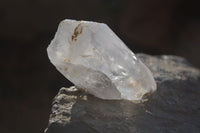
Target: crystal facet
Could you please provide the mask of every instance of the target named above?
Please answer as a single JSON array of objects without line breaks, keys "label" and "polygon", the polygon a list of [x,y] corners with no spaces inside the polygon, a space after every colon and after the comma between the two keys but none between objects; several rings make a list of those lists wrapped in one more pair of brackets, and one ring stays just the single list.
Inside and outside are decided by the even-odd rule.
[{"label": "crystal facet", "polygon": [[137,100],[141,100],[143,96],[147,93],[152,92],[156,90],[156,84],[154,79],[150,71],[141,61],[137,59],[133,52],[124,44],[106,24],[94,22],[82,21],[78,21],[66,19],[59,24],[58,30],[54,38],[51,43],[47,48],[48,54],[50,60],[63,75],[69,80],[74,83],[77,87],[85,90],[89,93],[103,99],[118,99]]}]

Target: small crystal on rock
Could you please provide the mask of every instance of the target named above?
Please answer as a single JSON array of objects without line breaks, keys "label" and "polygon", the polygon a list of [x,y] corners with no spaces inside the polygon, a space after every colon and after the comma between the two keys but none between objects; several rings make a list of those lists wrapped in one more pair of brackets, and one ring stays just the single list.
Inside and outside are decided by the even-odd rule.
[{"label": "small crystal on rock", "polygon": [[85,90],[89,93],[103,99],[118,99],[137,100],[141,100],[143,96],[147,93],[152,92],[156,90],[156,84],[154,79],[150,71],[141,61],[137,59],[133,52],[124,44],[106,24],[94,22],[82,21],[78,21],[66,19],[59,24],[58,30],[54,38],[51,43],[47,48],[48,54],[50,60],[63,75],[69,80],[74,83],[77,87]]}]

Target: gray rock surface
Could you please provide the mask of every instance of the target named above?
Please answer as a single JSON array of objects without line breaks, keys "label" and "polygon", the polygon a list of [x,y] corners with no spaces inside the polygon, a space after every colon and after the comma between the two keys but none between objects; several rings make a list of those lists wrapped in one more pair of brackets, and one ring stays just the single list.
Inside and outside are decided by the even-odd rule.
[{"label": "gray rock surface", "polygon": [[145,100],[140,103],[134,103],[130,101],[122,100],[103,100],[78,90],[74,87],[68,88],[61,88],[59,92],[53,101],[52,110],[49,121],[49,125],[45,131],[47,133],[178,133],[200,133],[200,71],[191,66],[186,60],[180,57],[172,56],[153,56],[142,54],[137,54],[137,57],[143,61],[149,68],[152,72],[157,83],[157,91],[152,94],[145,96]]}]

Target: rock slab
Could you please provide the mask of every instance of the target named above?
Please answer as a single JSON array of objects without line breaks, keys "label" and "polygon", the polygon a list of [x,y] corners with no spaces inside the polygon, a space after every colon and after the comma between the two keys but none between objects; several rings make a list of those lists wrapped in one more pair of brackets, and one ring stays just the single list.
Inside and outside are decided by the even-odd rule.
[{"label": "rock slab", "polygon": [[61,88],[59,92],[54,99],[52,105],[52,112],[50,115],[49,124],[45,132],[48,133],[178,133],[200,133],[200,71],[192,66],[183,58],[175,56],[153,56],[142,54],[135,55],[150,69],[157,83],[157,91],[150,95],[147,95],[145,100],[140,103],[134,103],[130,101],[122,100],[103,100],[78,90],[74,87],[68,88]]}]

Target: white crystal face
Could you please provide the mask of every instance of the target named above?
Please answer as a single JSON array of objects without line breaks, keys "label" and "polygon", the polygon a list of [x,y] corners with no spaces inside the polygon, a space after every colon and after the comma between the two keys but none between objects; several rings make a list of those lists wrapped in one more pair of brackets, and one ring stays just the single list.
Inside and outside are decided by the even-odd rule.
[{"label": "white crystal face", "polygon": [[66,19],[67,20],[62,21],[59,26],[55,36],[51,43],[47,48],[49,59],[62,74],[79,88],[86,90],[89,93],[103,99],[118,99],[137,100],[141,100],[143,96],[147,93],[152,92],[156,90],[156,84],[152,75],[150,71],[141,61],[137,59],[133,52],[127,47],[107,25],[102,23],[83,21],[78,21]]}]

